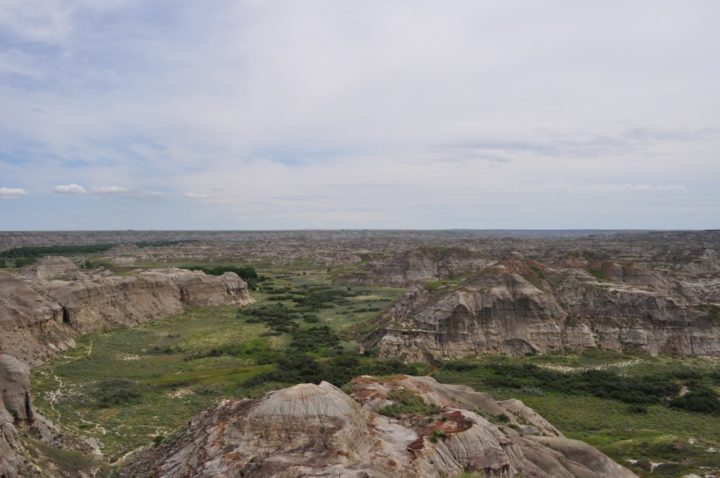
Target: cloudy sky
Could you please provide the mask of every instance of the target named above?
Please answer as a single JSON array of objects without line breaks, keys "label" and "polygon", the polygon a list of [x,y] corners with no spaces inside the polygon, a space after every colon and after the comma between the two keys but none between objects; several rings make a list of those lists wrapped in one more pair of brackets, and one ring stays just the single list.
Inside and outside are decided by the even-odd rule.
[{"label": "cloudy sky", "polygon": [[0,0],[0,229],[225,228],[240,229],[347,228],[719,228],[720,219],[720,2],[713,0],[516,0],[237,0]]}]

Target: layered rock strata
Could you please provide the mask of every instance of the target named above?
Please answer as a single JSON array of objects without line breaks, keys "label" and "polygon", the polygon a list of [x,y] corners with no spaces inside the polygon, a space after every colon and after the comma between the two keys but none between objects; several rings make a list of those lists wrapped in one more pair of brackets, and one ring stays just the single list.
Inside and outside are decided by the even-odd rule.
[{"label": "layered rock strata", "polygon": [[[227,401],[195,418],[183,429],[159,446],[142,452],[120,471],[123,477],[150,476],[167,478],[224,476],[228,478],[293,477],[311,477],[396,478],[453,476],[467,471],[481,473],[490,478],[539,477],[628,478],[636,476],[587,444],[566,438],[549,423],[517,400],[500,402],[464,386],[440,384],[428,377],[398,376],[383,380],[365,376],[354,380],[347,395],[329,383],[298,385],[270,393],[260,399]],[[392,418],[382,414],[384,408],[392,404],[398,391],[418,397],[430,407],[429,412],[418,415],[412,411]]]},{"label": "layered rock strata", "polygon": [[487,353],[526,354],[590,348],[683,356],[720,356],[720,322],[718,318],[717,292],[705,284],[699,292],[690,282],[672,282],[639,267],[606,266],[606,270],[594,268],[595,276],[582,268],[551,268],[535,262],[507,261],[476,273],[459,285],[433,291],[417,285],[385,314],[383,326],[366,340],[366,346],[378,348],[382,356],[399,358],[409,361],[427,361]]},{"label": "layered rock strata", "polygon": [[74,346],[74,338],[86,333],[124,326],[129,326],[181,312],[184,305],[211,305],[226,304],[243,305],[252,302],[246,283],[234,273],[227,273],[221,276],[208,276],[201,272],[178,269],[139,271],[120,276],[98,274],[69,280],[24,279],[5,272],[0,273],[0,350],[9,353],[30,364],[34,365],[57,352]]}]

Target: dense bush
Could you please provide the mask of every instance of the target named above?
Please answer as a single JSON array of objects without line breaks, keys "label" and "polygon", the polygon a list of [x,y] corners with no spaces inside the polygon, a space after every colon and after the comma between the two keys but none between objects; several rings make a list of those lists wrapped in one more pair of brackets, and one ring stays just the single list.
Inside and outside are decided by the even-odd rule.
[{"label": "dense bush", "polygon": [[228,344],[216,347],[206,351],[193,353],[185,356],[183,361],[188,361],[211,357],[229,356],[252,359],[257,363],[272,363],[278,352],[271,348],[266,338],[259,338],[236,344]]},{"label": "dense bush", "polygon": [[470,362],[468,361],[457,360],[453,361],[449,361],[442,364],[442,369],[449,370],[459,372],[467,371],[475,369],[481,366],[477,363]]},{"label": "dense bush", "polygon": [[357,376],[364,375],[416,374],[417,370],[413,367],[397,361],[390,361],[360,360],[358,356],[349,354],[338,355],[326,360],[319,360],[301,353],[295,354],[290,353],[278,357],[277,366],[275,370],[258,375],[245,384],[249,386],[256,386],[268,382],[277,382],[286,384],[307,383],[319,383],[323,381],[327,381],[337,386],[341,386]]},{"label": "dense bush", "polygon": [[716,415],[720,415],[720,397],[712,390],[703,386],[698,386],[691,389],[688,393],[683,396],[672,399],[668,404],[672,407],[692,411]]},{"label": "dense bush", "polygon": [[580,373],[563,373],[527,364],[521,365],[499,364],[492,364],[488,366],[496,374],[486,380],[487,385],[506,388],[514,388],[531,387],[568,393],[587,393],[598,397],[613,399],[628,403],[660,403],[671,397],[676,396],[680,390],[680,386],[668,377],[647,376],[629,377],[624,377],[612,372],[601,370],[590,370]]},{"label": "dense bush", "polygon": [[99,381],[96,385],[90,398],[94,401],[94,405],[100,408],[107,408],[134,403],[140,402],[145,391],[145,387],[133,381],[121,379],[107,379]]},{"label": "dense bush", "polygon": [[341,305],[349,303],[347,298],[355,295],[353,292],[346,289],[342,289],[325,287],[309,287],[303,289],[301,293],[293,295],[292,301],[296,303],[302,311],[316,311],[320,309],[331,307],[334,305]]},{"label": "dense bush", "polygon": [[289,346],[293,349],[302,352],[319,352],[323,351],[327,352],[331,348],[336,347],[340,344],[340,340],[334,332],[327,326],[317,326],[306,329],[296,329],[291,332],[292,340]]},{"label": "dense bush", "polygon": [[271,303],[273,304],[263,305],[245,309],[240,309],[239,316],[249,316],[246,320],[247,323],[262,323],[268,326],[272,331],[283,333],[289,332],[298,328],[298,324],[294,321],[300,317],[296,311],[281,303]]}]

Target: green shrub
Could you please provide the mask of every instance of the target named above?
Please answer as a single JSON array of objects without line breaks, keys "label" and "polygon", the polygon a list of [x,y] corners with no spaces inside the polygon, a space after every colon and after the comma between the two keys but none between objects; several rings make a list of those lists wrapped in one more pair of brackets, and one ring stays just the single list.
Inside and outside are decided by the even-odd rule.
[{"label": "green shrub", "polygon": [[298,324],[293,321],[300,318],[296,311],[281,303],[272,303],[272,304],[257,306],[251,308],[239,309],[238,317],[249,316],[246,320],[247,323],[263,323],[275,332],[287,333],[298,328]]},{"label": "green shrub", "polygon": [[134,403],[139,403],[141,400],[145,391],[145,387],[133,381],[121,379],[108,379],[99,381],[96,385],[90,398],[94,401],[94,405],[99,408],[109,408]]},{"label": "green shrub", "polygon": [[384,361],[373,359],[365,359],[361,361],[359,356],[352,354],[341,354],[325,360],[319,360],[302,353],[287,353],[276,358],[277,369],[260,374],[249,380],[245,385],[250,386],[256,386],[269,382],[276,382],[288,384],[305,383],[319,383],[323,381],[327,381],[339,387],[347,383],[355,377],[361,375],[417,374],[417,370],[413,367],[394,360]]},{"label": "green shrub", "polygon": [[315,326],[307,329],[296,329],[291,332],[292,340],[290,344],[291,348],[301,352],[314,352],[327,351],[328,348],[336,347],[340,344],[340,340],[336,334],[327,326]]},{"label": "green shrub", "polygon": [[302,292],[293,296],[292,301],[299,305],[300,310],[313,312],[324,308],[328,308],[337,305],[349,304],[348,297],[356,296],[351,290],[343,289],[337,289],[321,286],[319,287],[307,287],[303,288]]},{"label": "green shrub", "polygon": [[442,430],[434,430],[431,435],[430,439],[433,443],[437,443],[440,440],[444,440],[447,436],[446,432]]},{"label": "green shrub", "polygon": [[669,377],[645,376],[621,377],[617,373],[603,370],[589,370],[579,373],[563,373],[529,364],[515,365],[496,363],[488,366],[495,374],[485,380],[488,385],[505,388],[517,388],[530,387],[567,393],[587,393],[602,398],[609,398],[628,403],[638,403],[642,404],[661,403],[665,401],[666,397],[678,395],[680,386]]}]

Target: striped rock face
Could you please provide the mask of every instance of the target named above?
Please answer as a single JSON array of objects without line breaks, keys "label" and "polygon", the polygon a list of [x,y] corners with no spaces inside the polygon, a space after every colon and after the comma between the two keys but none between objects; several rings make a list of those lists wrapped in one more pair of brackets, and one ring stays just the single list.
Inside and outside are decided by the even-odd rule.
[{"label": "striped rock face", "polygon": [[159,269],[148,271],[140,271],[121,276],[101,272],[62,280],[45,280],[34,277],[19,277],[0,270],[0,349],[34,366],[62,350],[74,347],[76,337],[95,331],[126,327],[179,313],[187,305],[211,305],[230,304],[242,306],[253,302],[246,283],[234,273],[227,273],[221,276],[210,276],[198,271],[179,269]]},{"label": "striped rock face", "polygon": [[[467,387],[440,384],[429,377],[402,376],[382,379],[367,376],[355,378],[346,393],[328,383],[299,385],[269,393],[260,399],[228,401],[196,417],[182,430],[160,446],[139,454],[121,470],[121,476],[190,477],[291,477],[322,476],[403,478],[452,476],[467,471],[478,471],[489,477],[549,477],[628,478],[636,476],[587,444],[566,438],[547,421],[517,400],[499,402]],[[417,408],[407,407],[400,413],[387,414],[383,409],[404,400],[419,404]],[[492,417],[505,416],[501,423],[494,422]]]}]

